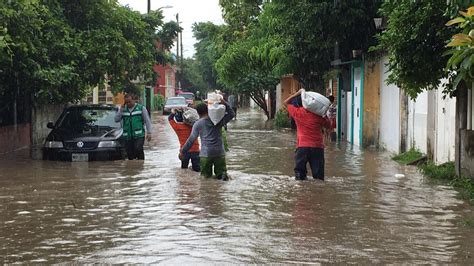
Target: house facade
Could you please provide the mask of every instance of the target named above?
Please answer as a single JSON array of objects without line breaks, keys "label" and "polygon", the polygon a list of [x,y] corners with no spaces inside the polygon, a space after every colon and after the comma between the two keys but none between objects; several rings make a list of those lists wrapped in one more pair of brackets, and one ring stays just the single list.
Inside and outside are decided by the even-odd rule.
[{"label": "house facade", "polygon": [[[337,125],[337,132],[338,140],[346,142],[357,148],[364,148],[371,147],[387,151],[396,154],[412,149],[416,149],[427,155],[432,160],[439,164],[455,160],[459,156],[463,162],[469,162],[474,165],[474,150],[465,149],[456,151],[456,138],[465,146],[471,141],[474,146],[474,115],[465,115],[465,130],[457,133],[456,116],[457,98],[444,97],[442,93],[443,81],[440,81],[439,89],[423,92],[415,99],[411,99],[404,93],[402,89],[392,84],[387,84],[389,72],[387,65],[388,60],[385,56],[379,59],[367,60],[361,58],[346,62],[339,62],[334,66],[338,71],[337,77],[326,82],[325,89],[327,95],[334,95],[338,106]],[[277,108],[282,108],[282,101],[301,87],[291,76],[284,76],[277,88]],[[474,111],[474,95],[468,94],[470,100],[465,102],[465,113]]]}]

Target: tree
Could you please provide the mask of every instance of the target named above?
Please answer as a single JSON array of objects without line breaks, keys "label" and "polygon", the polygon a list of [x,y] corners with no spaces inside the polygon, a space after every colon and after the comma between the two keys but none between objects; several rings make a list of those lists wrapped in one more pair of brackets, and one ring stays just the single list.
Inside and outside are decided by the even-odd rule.
[{"label": "tree", "polygon": [[[1,23],[0,38],[0,64],[2,64],[0,92],[5,102],[20,96],[33,99],[38,104],[52,102],[63,103],[81,99],[90,87],[110,82],[114,92],[123,90],[132,80],[139,76],[149,80],[152,74],[152,67],[157,57],[157,50],[154,44],[157,37],[157,31],[163,24],[162,15],[159,11],[144,15],[119,5],[115,1],[99,0],[86,0],[82,1],[70,0],[20,0],[16,1],[2,1],[0,5],[0,19]],[[172,32],[176,33],[176,27],[170,27]]]},{"label": "tree", "polygon": [[185,58],[180,66],[182,70],[183,75],[181,78],[181,85],[184,91],[189,91],[195,93],[198,91],[205,93],[207,88],[203,79],[200,73],[200,68],[198,63],[195,59],[189,58]]},{"label": "tree", "polygon": [[424,90],[437,88],[441,79],[446,76],[444,69],[447,61],[446,57],[440,56],[446,51],[445,42],[449,37],[452,31],[445,28],[444,25],[449,18],[449,14],[446,13],[448,6],[445,0],[421,1],[401,0],[403,1],[385,1],[381,9],[381,14],[389,19],[387,28],[379,37],[379,49],[387,52],[389,61],[388,65],[390,72],[388,79],[389,83],[395,84],[400,87],[413,99]]},{"label": "tree", "polygon": [[464,12],[462,11],[459,13],[463,16],[452,19],[447,24],[447,26],[457,25],[461,32],[456,34],[452,37],[451,41],[447,46],[451,48],[446,54],[451,55],[447,63],[447,69],[449,72],[450,83],[445,92],[451,94],[457,89],[460,82],[464,82],[466,84],[472,84],[474,81],[474,6],[472,6]]},{"label": "tree", "polygon": [[221,89],[222,87],[217,81],[217,73],[214,65],[217,60],[221,56],[222,50],[220,46],[222,43],[219,38],[221,38],[224,26],[219,26],[209,22],[193,23],[193,34],[197,41],[194,46],[196,51],[195,58],[206,88],[206,90],[210,90]]},{"label": "tree", "polygon": [[318,90],[323,90],[323,75],[332,68],[331,62],[334,58],[335,47],[338,46],[342,59],[347,60],[352,60],[352,50],[359,50],[366,51],[374,41],[372,37],[375,33],[375,27],[372,23],[379,6],[379,1],[364,0],[358,1],[341,1],[325,0],[321,1],[301,0],[273,0],[272,16],[275,21],[273,26],[278,28],[278,32],[285,41],[285,53],[289,60],[284,72],[294,74],[307,89]]},{"label": "tree", "polygon": [[[261,15],[259,21],[255,21],[247,27],[245,34],[241,36],[240,40],[230,45],[216,63],[216,67],[219,75],[219,80],[228,88],[237,93],[250,96],[265,113],[269,119],[273,118],[275,114],[275,88],[279,81],[279,78],[282,74],[281,67],[286,58],[283,52],[282,40],[272,27],[270,11],[265,11]],[[265,96],[265,91],[269,92],[271,107],[267,104]],[[263,10],[271,10],[269,7]]]}]

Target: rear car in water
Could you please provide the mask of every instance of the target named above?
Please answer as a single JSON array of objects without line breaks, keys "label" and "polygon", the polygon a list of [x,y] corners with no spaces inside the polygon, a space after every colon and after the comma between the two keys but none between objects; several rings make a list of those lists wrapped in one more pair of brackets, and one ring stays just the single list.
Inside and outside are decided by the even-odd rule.
[{"label": "rear car in water", "polygon": [[178,94],[179,97],[183,97],[187,100],[186,101],[190,106],[194,104],[195,96],[192,92],[182,92]]},{"label": "rear car in water", "polygon": [[168,97],[166,101],[164,106],[163,113],[165,115],[170,114],[172,109],[179,109],[184,108],[189,106],[189,105],[184,97]]},{"label": "rear car in water", "polygon": [[49,121],[47,128],[53,129],[48,136],[43,147],[43,159],[50,160],[84,161],[101,160],[114,160],[125,159],[126,154],[124,145],[121,138],[123,133],[122,127],[120,122],[115,122],[116,107],[109,105],[77,105],[66,108],[55,123]]}]

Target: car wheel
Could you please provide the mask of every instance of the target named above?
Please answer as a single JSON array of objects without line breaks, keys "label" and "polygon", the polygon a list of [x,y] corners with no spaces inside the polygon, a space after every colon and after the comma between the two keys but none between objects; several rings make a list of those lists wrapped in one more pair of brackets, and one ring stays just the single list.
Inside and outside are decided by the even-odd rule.
[{"label": "car wheel", "polygon": [[42,159],[45,160],[50,160],[49,157],[49,152],[45,150],[43,150],[42,153]]},{"label": "car wheel", "polygon": [[122,149],[120,153],[119,161],[120,160],[125,160],[127,157],[125,150]]}]

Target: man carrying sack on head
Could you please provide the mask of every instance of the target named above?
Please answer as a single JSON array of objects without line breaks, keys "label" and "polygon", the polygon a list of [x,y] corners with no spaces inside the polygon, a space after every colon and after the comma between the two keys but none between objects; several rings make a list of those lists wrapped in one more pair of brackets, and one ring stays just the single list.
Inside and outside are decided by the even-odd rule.
[{"label": "man carrying sack on head", "polygon": [[[201,103],[196,106],[200,119],[194,123],[191,134],[185,144],[180,151],[180,160],[188,152],[198,137],[200,137],[201,141],[200,159],[201,175],[205,177],[213,177],[213,171],[217,179],[224,180],[228,180],[225,152],[222,136],[222,127],[234,117],[234,113],[231,107],[221,97],[217,97],[208,108],[206,103]],[[209,98],[207,103],[210,103]]]},{"label": "man carrying sack on head", "polygon": [[[143,147],[144,145],[145,137],[149,142],[151,139],[152,125],[148,111],[144,106],[136,102],[136,98],[131,94],[126,94],[124,98],[125,102],[124,106],[120,107],[115,117],[115,121],[118,122],[123,121],[123,137],[125,141],[127,156],[129,160],[135,160],[133,159],[144,160],[145,159]],[[145,130],[145,126],[146,124],[146,132]]]},{"label": "man carrying sack on head", "polygon": [[[295,172],[296,180],[307,180],[307,173],[306,166],[309,161],[313,178],[321,180],[324,180],[324,168],[325,164],[324,153],[324,139],[322,129],[331,127],[331,122],[325,115],[330,104],[329,100],[325,97],[313,92],[305,93],[305,89],[301,89],[283,102],[287,107],[289,115],[295,120],[297,131],[297,147],[295,157]],[[295,98],[301,96],[303,107],[297,107],[290,103]]]}]

